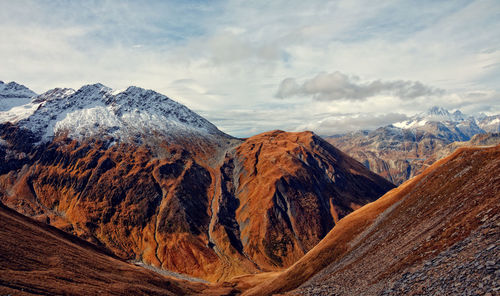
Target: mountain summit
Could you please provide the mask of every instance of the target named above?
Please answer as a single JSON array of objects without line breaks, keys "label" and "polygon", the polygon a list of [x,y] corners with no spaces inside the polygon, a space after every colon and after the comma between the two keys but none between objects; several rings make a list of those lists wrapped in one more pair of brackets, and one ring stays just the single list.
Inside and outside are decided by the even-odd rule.
[{"label": "mountain summit", "polygon": [[36,96],[36,93],[32,91],[28,88],[23,85],[19,84],[15,82],[4,83],[3,81],[0,81],[0,113],[9,110],[14,107],[24,105],[30,102],[32,97]]},{"label": "mountain summit", "polygon": [[[37,141],[46,142],[52,140],[55,136],[63,134],[72,139],[82,140],[97,137],[101,139],[107,139],[111,142],[121,142],[140,141],[148,137],[185,137],[193,133],[205,136],[227,136],[205,119],[184,106],[159,93],[141,88],[132,86],[121,92],[115,92],[110,88],[98,83],[84,86],[76,91],[69,89],[54,89],[34,98],[28,105],[37,107],[32,114],[15,116],[13,121],[18,127],[31,131]],[[15,113],[14,109],[9,113]]]},{"label": "mountain summit", "polygon": [[418,128],[423,126],[429,122],[443,122],[441,123],[451,122],[455,123],[462,122],[468,120],[472,120],[476,124],[476,120],[472,117],[468,117],[459,110],[454,111],[456,112],[451,113],[446,109],[442,107],[435,106],[426,111],[411,117],[405,121],[394,123],[393,125],[397,127],[405,129],[414,128]]}]

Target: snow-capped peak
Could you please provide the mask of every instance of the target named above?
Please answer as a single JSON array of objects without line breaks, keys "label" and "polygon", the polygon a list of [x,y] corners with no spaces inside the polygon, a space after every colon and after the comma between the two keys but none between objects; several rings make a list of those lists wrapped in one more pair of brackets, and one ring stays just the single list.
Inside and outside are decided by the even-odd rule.
[{"label": "snow-capped peak", "polygon": [[4,83],[3,81],[0,81],[0,112],[9,110],[15,107],[19,106],[24,105],[30,102],[32,97],[36,96],[36,93],[32,91],[23,85],[19,84],[15,82]]},{"label": "snow-capped peak", "polygon": [[17,121],[18,125],[32,131],[35,135],[40,136],[40,141],[44,142],[50,140],[60,132],[71,138],[81,140],[94,137],[113,139],[115,141],[126,141],[151,136],[157,137],[162,135],[166,137],[187,135],[195,133],[205,135],[226,135],[220,131],[212,124],[186,107],[154,91],[132,86],[121,92],[115,92],[110,88],[98,83],[83,86],[76,91],[69,89],[54,89],[32,99],[38,106],[32,115]]},{"label": "snow-capped peak", "polygon": [[397,127],[405,129],[421,127],[425,125],[429,122],[461,122],[467,120],[467,116],[463,114],[460,110],[456,110],[455,112],[451,113],[446,109],[442,107],[434,106],[427,111],[416,115],[411,117],[405,121],[394,123],[393,125]]},{"label": "snow-capped peak", "polygon": [[69,88],[55,88],[33,98],[32,102],[35,103],[41,103],[52,100],[57,100],[62,99],[71,95],[77,92],[73,89]]},{"label": "snow-capped peak", "polygon": [[23,85],[17,83],[12,81],[12,82],[7,83],[7,84],[2,81],[0,81],[0,99],[3,98],[30,98],[36,95],[36,93],[32,91],[28,88]]},{"label": "snow-capped peak", "polygon": [[460,110],[457,110],[451,114],[452,117],[454,121],[463,121],[467,119],[467,116],[463,114]]}]

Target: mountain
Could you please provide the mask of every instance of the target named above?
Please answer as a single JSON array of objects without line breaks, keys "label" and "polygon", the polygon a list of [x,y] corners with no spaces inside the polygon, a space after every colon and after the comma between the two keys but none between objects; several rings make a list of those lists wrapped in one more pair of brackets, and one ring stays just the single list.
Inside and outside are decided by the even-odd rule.
[{"label": "mountain", "polygon": [[291,265],[323,238],[340,219],[361,206],[375,200],[395,186],[310,132],[296,133],[273,131],[242,140],[232,137],[220,131],[212,124],[186,107],[156,92],[133,86],[117,93],[101,84],[85,85],[78,90],[54,89],[33,98],[28,105],[38,104],[33,112],[0,124],[0,201],[22,213],[91,242],[126,260],[212,281],[222,281],[236,275],[280,269]]},{"label": "mountain", "polygon": [[[206,285],[183,281],[163,276],[149,270],[132,265],[108,254],[95,246],[43,223],[37,222],[14,211],[0,204],[0,218],[2,227],[0,227],[0,280],[0,294],[5,295],[97,295],[103,293],[107,295],[122,295],[126,294],[141,295],[206,295],[215,292]],[[219,289],[219,293],[214,295],[226,294],[228,289]]]},{"label": "mountain", "polygon": [[192,133],[207,136],[211,135],[228,136],[221,132],[211,123],[182,105],[156,92],[135,87],[129,87],[124,91],[115,93],[109,88],[101,84],[85,85],[77,91],[69,89],[55,89],[36,97],[33,101],[40,104],[36,111],[28,117],[15,122],[19,128],[31,131],[35,137],[35,142],[47,142],[56,136],[63,134],[67,137],[81,141],[87,139],[95,137],[108,140],[111,144],[120,142],[139,141],[148,136],[159,137],[155,133],[161,132],[163,137],[181,137],[188,136]]},{"label": "mountain", "polygon": [[36,93],[32,91],[28,88],[23,85],[19,84],[15,82],[10,82],[6,84],[2,81],[0,81],[0,111],[5,111],[15,106],[23,105],[29,103],[32,97],[36,96]]},{"label": "mountain", "polygon": [[364,164],[371,170],[383,176],[395,184],[401,184],[405,181],[417,175],[422,169],[427,159],[451,143],[457,141],[469,141],[474,135],[486,133],[486,129],[490,132],[495,132],[495,117],[476,118],[465,115],[458,110],[452,113],[443,108],[433,107],[426,112],[416,115],[405,121],[379,128],[373,131],[365,131],[349,133],[341,136],[325,137],[329,142]]},{"label": "mountain", "polygon": [[38,106],[38,104],[31,104],[31,100],[37,94],[26,87],[15,82],[10,82],[6,84],[2,81],[0,81],[0,122],[17,120],[25,117],[34,112]]},{"label": "mountain", "polygon": [[447,156],[451,154],[456,150],[462,147],[485,147],[498,145],[500,142],[500,133],[487,133],[485,134],[478,134],[474,136],[468,141],[459,141],[451,143],[439,150],[428,158],[426,160],[421,170],[422,170],[431,165],[436,161]]},{"label": "mountain", "polygon": [[291,295],[493,295],[498,292],[500,237],[499,227],[500,215],[500,145],[489,148],[461,148],[451,155],[435,163],[421,174],[390,191],[378,200],[355,211],[340,221],[319,244],[293,265],[284,271],[255,277],[253,281],[247,278],[244,295],[268,295],[290,291]]},{"label": "mountain", "polygon": [[478,118],[478,124],[481,128],[487,132],[493,133],[497,133],[500,132],[500,115],[495,115],[491,116],[486,116]]}]

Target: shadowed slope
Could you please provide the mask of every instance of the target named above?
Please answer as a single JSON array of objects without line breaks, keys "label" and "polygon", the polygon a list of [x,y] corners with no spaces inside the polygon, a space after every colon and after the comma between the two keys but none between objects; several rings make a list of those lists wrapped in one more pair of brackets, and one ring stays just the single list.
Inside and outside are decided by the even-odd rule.
[{"label": "shadowed slope", "polygon": [[[439,264],[432,261],[439,254],[445,254],[457,244],[472,240],[464,248],[470,254],[481,254],[485,251],[491,251],[498,263],[498,252],[490,244],[500,239],[498,228],[500,205],[500,146],[492,148],[461,148],[450,156],[437,162],[421,174],[389,192],[375,202],[365,206],[342,219],[321,242],[291,267],[281,273],[270,275],[268,279],[257,286],[247,291],[244,295],[268,295],[293,290],[308,280],[310,281],[295,293],[301,294],[328,295],[336,294],[343,295],[376,295],[385,290],[389,295],[394,283],[396,288],[401,286],[401,282],[406,286],[399,292],[405,294],[426,293],[425,284],[414,283],[410,285],[401,280],[401,276],[416,269],[432,264],[436,264],[435,269],[447,270]],[[460,293],[459,285],[454,285],[461,280],[457,277],[449,280],[445,285],[428,292]],[[471,266],[461,272],[469,278],[475,278],[481,275],[482,271]],[[488,240],[470,239],[478,235],[478,231],[487,234]],[[438,282],[440,277],[446,275],[447,271],[442,274],[421,281]],[[460,263],[476,259],[467,257],[456,259]],[[486,287],[486,291],[490,290],[494,287]]]}]

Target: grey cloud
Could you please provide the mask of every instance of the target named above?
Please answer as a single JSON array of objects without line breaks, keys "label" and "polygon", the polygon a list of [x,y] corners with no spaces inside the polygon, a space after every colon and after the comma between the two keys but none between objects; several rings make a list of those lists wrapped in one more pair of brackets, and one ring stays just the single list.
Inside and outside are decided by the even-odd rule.
[{"label": "grey cloud", "polygon": [[332,73],[320,73],[313,78],[305,80],[301,85],[293,78],[286,78],[280,84],[275,97],[281,98],[285,98],[302,95],[303,96],[312,96],[313,99],[319,101],[352,100],[363,100],[378,95],[390,95],[398,97],[404,100],[410,100],[418,97],[440,95],[444,93],[443,90],[425,85],[418,81],[407,81],[403,80],[389,81],[383,81],[379,80],[368,82],[361,82],[358,77],[350,76],[337,71]]}]

